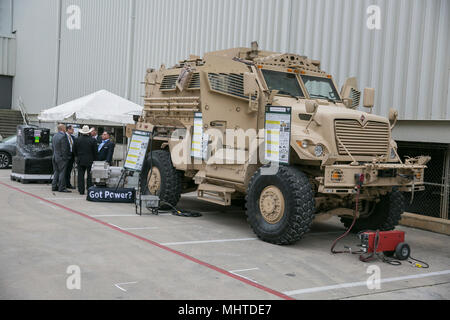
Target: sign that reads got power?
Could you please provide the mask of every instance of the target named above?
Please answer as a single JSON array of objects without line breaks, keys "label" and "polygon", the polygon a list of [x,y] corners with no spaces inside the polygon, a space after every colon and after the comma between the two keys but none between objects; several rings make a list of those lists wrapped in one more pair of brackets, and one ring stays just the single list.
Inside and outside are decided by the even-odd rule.
[{"label": "sign that reads got power?", "polygon": [[134,203],[136,194],[136,190],[133,188],[101,188],[91,187],[88,191],[87,196],[87,200],[93,202],[105,202],[126,203]]}]

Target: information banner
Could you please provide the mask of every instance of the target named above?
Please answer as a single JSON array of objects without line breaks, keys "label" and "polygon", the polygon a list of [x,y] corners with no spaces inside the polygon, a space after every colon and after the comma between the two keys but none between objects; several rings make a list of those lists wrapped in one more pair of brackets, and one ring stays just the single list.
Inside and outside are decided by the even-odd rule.
[{"label": "information banner", "polygon": [[127,155],[125,162],[124,169],[131,171],[138,171],[138,172],[142,171],[143,166],[151,135],[150,132],[143,131],[133,130],[132,136]]},{"label": "information banner", "polygon": [[269,106],[266,107],[265,120],[265,160],[270,161],[289,164],[291,128],[291,107],[279,107]]},{"label": "information banner", "polygon": [[203,124],[202,113],[195,113],[194,116],[194,127],[191,145],[191,156],[197,159],[203,159],[203,149],[204,151],[203,142]]}]

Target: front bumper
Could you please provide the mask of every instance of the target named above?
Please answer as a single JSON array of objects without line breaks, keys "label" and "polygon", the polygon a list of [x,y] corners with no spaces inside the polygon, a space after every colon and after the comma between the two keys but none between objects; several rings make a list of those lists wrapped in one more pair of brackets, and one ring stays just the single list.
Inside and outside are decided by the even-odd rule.
[{"label": "front bumper", "polygon": [[333,165],[325,166],[324,177],[320,179],[320,183],[318,192],[328,194],[347,194],[356,192],[355,186],[357,185],[360,175],[364,174],[364,182],[362,188],[375,187],[386,189],[387,188],[398,187],[400,191],[406,192],[421,191],[425,190],[424,183],[424,175],[425,165],[416,163],[399,164],[385,163],[367,163],[355,166],[349,165]]}]

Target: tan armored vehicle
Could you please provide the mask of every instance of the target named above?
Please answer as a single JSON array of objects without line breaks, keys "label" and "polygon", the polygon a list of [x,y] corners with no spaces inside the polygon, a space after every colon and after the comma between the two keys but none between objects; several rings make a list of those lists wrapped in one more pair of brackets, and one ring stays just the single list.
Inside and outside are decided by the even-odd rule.
[{"label": "tan armored vehicle", "polygon": [[182,193],[196,191],[199,199],[227,206],[245,199],[248,222],[261,240],[277,244],[290,244],[296,242],[309,230],[313,220],[322,217],[339,216],[346,227],[350,226],[355,215],[356,199],[359,205],[354,231],[372,229],[391,230],[397,225],[405,206],[403,192],[415,192],[423,190],[424,168],[430,157],[419,157],[402,162],[397,153],[397,146],[390,133],[396,121],[396,112],[391,110],[390,119],[371,114],[374,98],[374,89],[365,89],[363,104],[367,112],[357,111],[361,94],[354,79],[349,79],[339,93],[332,76],[320,69],[320,62],[295,54],[282,54],[259,50],[256,42],[251,48],[238,48],[208,53],[202,58],[193,56],[170,69],[148,70],[145,81],[145,105],[143,113],[136,125],[136,130],[153,131],[153,143],[142,173],[142,186],[146,192],[159,195],[162,200],[175,206]]}]

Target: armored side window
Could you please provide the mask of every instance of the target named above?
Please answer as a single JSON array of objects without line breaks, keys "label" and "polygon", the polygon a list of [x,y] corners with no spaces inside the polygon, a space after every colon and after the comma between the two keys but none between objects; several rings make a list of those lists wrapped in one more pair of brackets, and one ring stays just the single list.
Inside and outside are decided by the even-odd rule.
[{"label": "armored side window", "polygon": [[172,91],[176,90],[176,82],[178,78],[178,75],[165,75],[163,79],[160,88],[161,91]]},{"label": "armored side window", "polygon": [[[244,95],[244,87],[243,74],[236,74],[232,73],[228,74],[222,73],[208,73],[208,77],[210,88],[212,91],[228,95],[245,100],[248,100],[248,97]],[[252,100],[256,99],[256,97],[252,97]]]},{"label": "armored side window", "polygon": [[194,73],[191,80],[190,81],[188,88],[188,90],[199,90],[200,88],[200,74],[198,73]]}]

